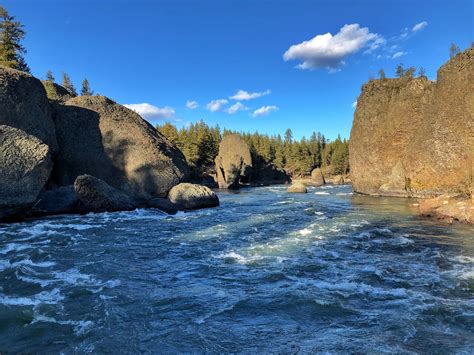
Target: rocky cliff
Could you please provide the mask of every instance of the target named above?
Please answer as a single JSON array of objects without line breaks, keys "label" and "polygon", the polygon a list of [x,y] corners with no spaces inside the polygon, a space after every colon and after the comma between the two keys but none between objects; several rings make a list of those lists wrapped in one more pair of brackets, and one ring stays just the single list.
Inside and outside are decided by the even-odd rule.
[{"label": "rocky cliff", "polygon": [[426,77],[372,80],[365,84],[359,97],[350,138],[350,162],[353,187],[356,192],[376,195],[426,197],[448,194],[469,196],[472,191],[474,124],[474,49],[470,48],[454,57],[439,69],[436,82],[431,82]]},{"label": "rocky cliff", "polygon": [[241,183],[245,183],[249,182],[252,170],[252,160],[250,150],[246,142],[239,136],[235,134],[231,134],[224,137],[219,146],[219,153],[215,160],[218,185],[222,189],[237,189]]}]

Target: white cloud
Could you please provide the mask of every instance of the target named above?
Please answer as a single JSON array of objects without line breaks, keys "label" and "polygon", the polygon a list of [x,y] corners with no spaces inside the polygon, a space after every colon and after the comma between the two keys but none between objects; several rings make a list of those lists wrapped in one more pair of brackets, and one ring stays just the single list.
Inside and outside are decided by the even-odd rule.
[{"label": "white cloud", "polygon": [[238,92],[234,95],[230,97],[230,99],[237,100],[249,100],[257,98],[268,95],[272,92],[268,89],[262,92],[255,92],[251,93],[244,90],[238,90]]},{"label": "white cloud", "polygon": [[297,66],[302,69],[312,69],[321,68],[336,69],[343,65],[346,57],[355,53],[363,48],[368,47],[368,51],[373,51],[385,43],[385,39],[381,35],[374,33],[370,33],[368,28],[362,28],[357,24],[345,24],[335,36],[330,33],[315,36],[310,40],[292,46],[284,53],[283,57],[285,61],[294,60],[300,60],[303,62]]},{"label": "white cloud", "polygon": [[425,21],[422,22],[417,24],[413,26],[412,31],[415,32],[416,32],[425,28],[425,27],[429,24]]},{"label": "white cloud", "polygon": [[230,114],[233,114],[239,111],[244,110],[248,110],[248,107],[239,102],[238,102],[234,104],[227,109],[226,112]]},{"label": "white cloud", "polygon": [[400,51],[398,52],[397,52],[392,55],[392,59],[398,58],[402,56],[407,54],[406,52]]},{"label": "white cloud", "polygon": [[199,107],[199,105],[197,101],[189,100],[186,103],[186,107],[189,109],[193,110]]},{"label": "white cloud", "polygon": [[356,108],[357,104],[357,100],[353,102],[351,106],[352,108]]},{"label": "white cloud", "polygon": [[265,116],[271,113],[272,112],[278,111],[280,109],[276,106],[272,105],[273,106],[263,106],[260,108],[254,111],[252,115],[254,117],[258,117]]},{"label": "white cloud", "polygon": [[168,119],[172,118],[175,114],[175,110],[171,107],[165,106],[167,107],[159,107],[152,105],[148,103],[141,103],[137,104],[124,104],[124,106],[136,112],[141,116],[146,119]]},{"label": "white cloud", "polygon": [[219,99],[217,100],[213,100],[206,105],[207,110],[214,112],[220,111],[228,102],[228,100],[224,99]]}]

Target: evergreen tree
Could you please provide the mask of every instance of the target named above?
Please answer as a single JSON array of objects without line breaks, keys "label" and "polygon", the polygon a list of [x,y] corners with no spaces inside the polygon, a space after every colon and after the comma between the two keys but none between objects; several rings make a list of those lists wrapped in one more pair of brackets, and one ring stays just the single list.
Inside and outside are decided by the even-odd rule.
[{"label": "evergreen tree", "polygon": [[381,80],[387,79],[386,78],[385,71],[382,69],[380,69],[379,72],[379,76]]},{"label": "evergreen tree", "polygon": [[404,75],[403,75],[404,77],[413,78],[414,74],[416,70],[416,68],[415,67],[411,67],[407,69],[406,68]]},{"label": "evergreen tree", "polygon": [[418,72],[418,76],[421,77],[426,77],[426,72],[424,68],[422,67],[420,67]]},{"label": "evergreen tree", "polygon": [[91,96],[93,95],[93,91],[90,88],[90,86],[88,81],[85,77],[82,83],[81,94],[83,96]]},{"label": "evergreen tree", "polygon": [[400,78],[404,76],[405,72],[405,70],[403,66],[403,63],[401,63],[397,65],[396,70],[396,76]]},{"label": "evergreen tree", "polygon": [[456,55],[460,53],[460,49],[455,43],[451,43],[450,50],[449,49],[450,57],[451,58],[452,58],[456,56]]},{"label": "evergreen tree", "polygon": [[48,70],[46,76],[46,80],[49,82],[54,83],[55,81],[55,79],[51,70]]},{"label": "evergreen tree", "polygon": [[67,89],[70,93],[77,96],[77,93],[75,88],[72,83],[68,74],[64,72],[63,75],[63,79],[62,86]]},{"label": "evergreen tree", "polygon": [[16,21],[14,17],[9,15],[5,8],[0,5],[0,64],[8,67],[27,72],[31,72],[24,58],[27,50],[21,45],[21,41],[25,38],[25,31],[23,30],[23,26],[20,22]]}]

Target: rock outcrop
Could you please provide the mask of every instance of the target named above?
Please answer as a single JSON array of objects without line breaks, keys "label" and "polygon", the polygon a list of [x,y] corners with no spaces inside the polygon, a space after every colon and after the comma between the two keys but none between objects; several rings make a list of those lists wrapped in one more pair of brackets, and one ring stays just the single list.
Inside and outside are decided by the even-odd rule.
[{"label": "rock outcrop", "polygon": [[49,146],[53,155],[57,150],[57,144],[54,124],[51,113],[50,105],[41,81],[24,72],[0,66],[0,124],[6,125],[20,129],[32,136],[36,137]]},{"label": "rock outcrop", "polygon": [[19,129],[4,125],[0,125],[0,219],[14,217],[19,214],[25,214],[35,202],[39,194],[47,182],[49,178],[52,167],[51,152],[49,146],[39,139]]},{"label": "rock outcrop", "polygon": [[83,213],[90,212],[107,212],[132,210],[137,207],[137,203],[130,197],[121,191],[109,185],[105,182],[95,177],[88,175],[81,175],[74,181],[74,187],[79,203],[78,211]]},{"label": "rock outcrop", "polygon": [[62,103],[74,97],[76,97],[76,95],[64,87],[51,81],[45,80],[42,83],[45,89],[46,93],[48,99],[55,102],[60,102]]},{"label": "rock outcrop", "polygon": [[68,185],[74,182],[77,176],[84,174],[89,174],[103,180],[112,186],[121,190],[131,196],[144,199],[155,197],[165,197],[171,188],[188,177],[188,168],[183,154],[166,140],[167,139],[136,113],[122,106],[103,96],[81,96],[69,100],[63,105],[57,105],[54,116],[59,147],[59,154],[55,162],[53,179],[60,185]]},{"label": "rock outcrop", "polygon": [[311,179],[313,183],[317,186],[321,186],[325,184],[325,180],[321,170],[320,168],[315,168],[311,173]]},{"label": "rock outcrop", "polygon": [[442,195],[435,198],[419,200],[419,211],[422,216],[433,217],[448,223],[451,223],[455,220],[466,223],[474,223],[474,204],[472,200],[462,200],[446,195]]},{"label": "rock outcrop", "polygon": [[174,204],[178,206],[179,209],[190,210],[219,206],[219,200],[216,194],[209,188],[205,186],[195,184],[187,183],[182,183],[173,187],[170,191],[168,197],[169,201]]},{"label": "rock outcrop", "polygon": [[292,193],[307,193],[307,188],[305,184],[297,181],[298,182],[294,182],[289,188],[288,186],[287,192]]},{"label": "rock outcrop", "polygon": [[75,213],[77,210],[79,201],[78,199],[73,185],[69,185],[49,190],[43,191],[39,196],[37,201],[33,207],[32,211],[32,215],[36,216],[49,215],[68,214]]},{"label": "rock outcrop", "polygon": [[231,134],[224,137],[219,146],[219,154],[215,160],[218,185],[220,189],[237,189],[241,183],[246,183],[250,180],[252,168],[252,161],[249,148],[245,141],[240,136],[233,134]]},{"label": "rock outcrop", "polygon": [[470,196],[472,187],[472,169],[474,150],[474,49],[470,48],[454,57],[439,69],[436,83],[429,81],[426,77],[372,80],[363,86],[361,95],[359,96],[350,139],[350,162],[353,187],[356,192],[375,195],[396,196],[431,197],[446,193]]}]

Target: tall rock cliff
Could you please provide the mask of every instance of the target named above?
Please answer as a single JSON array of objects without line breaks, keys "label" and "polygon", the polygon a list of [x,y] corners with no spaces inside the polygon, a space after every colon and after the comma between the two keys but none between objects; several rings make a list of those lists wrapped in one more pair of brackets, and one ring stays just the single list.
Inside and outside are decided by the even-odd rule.
[{"label": "tall rock cliff", "polygon": [[470,48],[457,55],[439,69],[436,82],[430,82],[426,77],[372,80],[365,84],[359,97],[350,138],[350,156],[351,174],[354,190],[361,193],[390,196],[428,197],[443,194],[455,194],[470,195],[472,191],[474,145],[474,49]]}]

